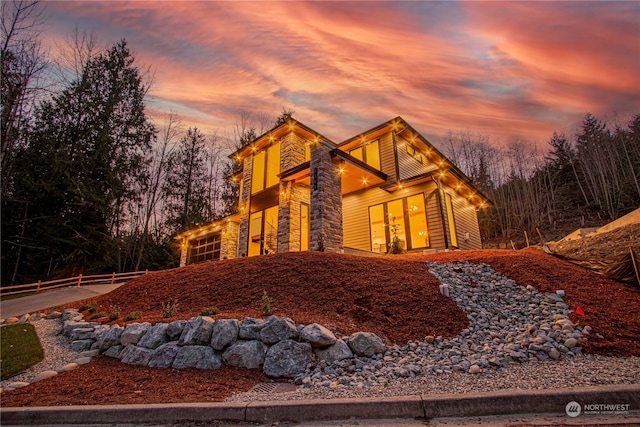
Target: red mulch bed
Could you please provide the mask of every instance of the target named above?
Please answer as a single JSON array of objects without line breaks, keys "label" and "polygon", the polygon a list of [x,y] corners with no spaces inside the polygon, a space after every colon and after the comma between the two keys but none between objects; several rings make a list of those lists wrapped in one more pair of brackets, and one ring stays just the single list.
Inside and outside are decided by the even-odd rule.
[{"label": "red mulch bed", "polygon": [[[372,258],[313,252],[289,253],[222,261],[154,273],[138,278],[108,294],[91,301],[98,304],[98,311],[109,312],[111,306],[117,306],[123,316],[134,311],[142,311],[143,317],[136,322],[165,322],[197,316],[204,307],[217,306],[222,312],[213,318],[261,317],[261,301],[264,290],[272,299],[273,315],[291,317],[297,323],[306,324],[315,322],[327,326],[339,337],[358,331],[372,331],[389,343],[402,344],[423,339],[425,335],[456,336],[468,323],[466,316],[453,302],[439,293],[437,280],[428,273],[423,261],[446,262],[461,260],[488,264],[522,286],[532,285],[544,293],[565,289],[565,300],[573,310],[579,305],[584,311],[584,316],[571,315],[573,321],[593,328],[591,337],[584,347],[586,352],[618,356],[640,355],[640,292],[534,249],[519,251],[495,250],[453,252],[436,254],[377,257]],[[235,391],[246,391],[259,382],[269,381],[260,372],[228,368],[212,371],[141,368],[122,364],[116,360],[100,357],[88,365],[26,387],[2,394],[2,406],[67,405],[184,402],[222,400]],[[180,310],[171,318],[162,318],[162,305],[176,300]],[[86,300],[69,306],[79,308]]]}]

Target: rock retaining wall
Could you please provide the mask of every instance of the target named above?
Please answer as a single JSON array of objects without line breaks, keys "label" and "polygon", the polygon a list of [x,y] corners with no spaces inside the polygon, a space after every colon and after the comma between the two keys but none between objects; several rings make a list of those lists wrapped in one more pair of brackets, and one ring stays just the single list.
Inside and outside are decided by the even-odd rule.
[{"label": "rock retaining wall", "polygon": [[328,364],[356,356],[368,356],[385,352],[386,348],[380,338],[370,333],[359,332],[340,340],[328,329],[318,324],[296,325],[292,319],[272,316],[266,319],[245,318],[241,321],[230,319],[215,320],[207,316],[199,316],[190,319],[152,325],[148,322],[130,324],[125,327],[103,325],[97,322],[85,322],[76,310],[69,309],[64,311],[62,332],[70,341],[71,347],[77,351],[97,350],[103,355],[120,359],[123,363],[153,367],[216,369],[226,365],[252,369],[262,367],[265,374],[275,378],[293,378],[304,372],[311,361],[323,361]]}]

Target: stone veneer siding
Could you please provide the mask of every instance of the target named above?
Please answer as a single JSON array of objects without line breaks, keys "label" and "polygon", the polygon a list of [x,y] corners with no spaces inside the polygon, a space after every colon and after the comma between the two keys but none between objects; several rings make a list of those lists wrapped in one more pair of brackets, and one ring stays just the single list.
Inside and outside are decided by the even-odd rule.
[{"label": "stone veneer siding", "polygon": [[[281,182],[280,187],[280,195],[278,217],[278,252],[300,251],[300,201],[309,202],[309,187],[291,182]],[[305,162],[305,150],[307,142],[305,139],[291,131],[281,139],[281,171],[285,171],[301,164]]]},{"label": "stone veneer siding", "polygon": [[239,224],[229,221],[224,225],[222,232],[221,246],[220,253],[220,259],[229,259],[234,258],[238,256],[238,244]]},{"label": "stone veneer siding", "polygon": [[239,198],[239,208],[240,218],[238,236],[238,241],[236,251],[238,257],[247,255],[249,232],[249,207],[251,187],[251,177],[253,156],[250,156],[244,159],[243,171],[244,169],[243,178],[242,193]]},{"label": "stone veneer siding", "polygon": [[341,184],[341,177],[337,172],[330,155],[330,151],[336,147],[324,142],[320,142],[312,145],[311,150],[310,172],[311,176],[310,202],[310,250],[319,250],[321,238],[325,251],[343,253],[342,203]]}]

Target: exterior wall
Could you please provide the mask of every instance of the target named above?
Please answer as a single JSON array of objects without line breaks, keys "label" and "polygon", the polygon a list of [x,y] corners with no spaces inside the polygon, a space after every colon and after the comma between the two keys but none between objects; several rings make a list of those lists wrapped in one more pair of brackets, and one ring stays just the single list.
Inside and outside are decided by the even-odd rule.
[{"label": "exterior wall", "polygon": [[429,238],[429,249],[444,250],[443,222],[439,207],[436,183],[430,182],[409,187],[390,193],[379,188],[372,188],[344,195],[343,202],[344,247],[365,251],[371,251],[369,215],[369,207],[378,204],[403,198],[424,192],[426,205],[427,223]]},{"label": "exterior wall", "polygon": [[428,157],[423,155],[424,161],[422,164],[410,155],[407,151],[407,145],[411,144],[401,136],[397,136],[396,140],[398,156],[398,161],[400,176],[400,180],[403,180],[412,177],[431,172],[440,168],[437,164],[432,162]]},{"label": "exterior wall", "polygon": [[188,253],[189,249],[187,241],[184,237],[181,241],[181,245],[180,262],[179,267],[183,267],[187,265],[187,261]]},{"label": "exterior wall", "polygon": [[249,231],[249,207],[251,187],[252,156],[245,158],[243,167],[244,169],[242,190],[242,194],[240,194],[239,208],[240,218],[238,235],[237,254],[239,256],[246,256],[248,247]]},{"label": "exterior wall", "polygon": [[[453,188],[445,187],[441,190],[452,195],[453,213],[456,228],[456,232],[458,243],[458,249],[464,250],[481,249],[482,245],[479,229],[478,219],[475,206],[466,199],[458,195]],[[446,215],[445,216],[445,221],[448,221]],[[442,209],[447,209],[444,205]]]},{"label": "exterior wall", "polygon": [[222,234],[220,256],[221,259],[227,259],[236,258],[238,255],[238,246],[239,224],[234,222],[228,221],[227,222],[223,229]]},{"label": "exterior wall", "polygon": [[343,252],[342,202],[341,186],[341,177],[337,172],[330,155],[330,151],[336,147],[320,141],[311,147],[310,171],[311,175],[310,214],[310,250],[319,250],[322,244],[326,252]]}]

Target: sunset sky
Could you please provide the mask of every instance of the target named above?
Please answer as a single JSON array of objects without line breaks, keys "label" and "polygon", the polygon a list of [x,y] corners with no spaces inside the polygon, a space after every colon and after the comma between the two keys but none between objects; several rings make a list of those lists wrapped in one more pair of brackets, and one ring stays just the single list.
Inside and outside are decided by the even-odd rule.
[{"label": "sunset sky", "polygon": [[573,134],[588,111],[601,118],[615,114],[625,117],[640,112],[640,2],[559,1],[555,2],[329,2],[100,1],[82,2],[46,1],[47,22],[44,38],[54,55],[57,46],[76,29],[93,32],[104,46],[126,38],[139,63],[155,68],[155,80],[148,106],[152,114],[176,110],[186,126],[196,126],[205,132],[225,133],[243,110],[275,117],[284,109],[295,111],[294,117],[337,143],[399,115],[436,145],[449,130],[481,132],[502,145],[518,137],[543,147],[555,131]]}]

